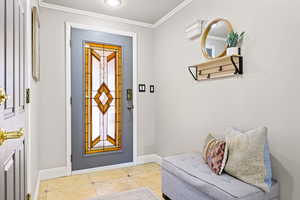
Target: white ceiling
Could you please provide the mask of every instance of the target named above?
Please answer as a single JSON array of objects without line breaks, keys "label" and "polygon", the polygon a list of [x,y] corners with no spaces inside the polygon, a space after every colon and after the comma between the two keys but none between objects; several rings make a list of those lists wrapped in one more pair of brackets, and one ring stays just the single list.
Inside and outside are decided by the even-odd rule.
[{"label": "white ceiling", "polygon": [[185,0],[122,0],[122,6],[118,8],[111,8],[104,4],[104,0],[43,0],[43,2],[82,10],[118,17],[129,19],[152,24],[156,22],[176,7]]}]

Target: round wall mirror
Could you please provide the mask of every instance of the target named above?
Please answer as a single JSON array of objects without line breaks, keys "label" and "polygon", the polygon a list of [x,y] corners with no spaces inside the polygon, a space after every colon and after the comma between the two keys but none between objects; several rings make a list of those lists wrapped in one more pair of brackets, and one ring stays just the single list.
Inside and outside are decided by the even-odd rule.
[{"label": "round wall mirror", "polygon": [[227,44],[226,41],[228,35],[233,29],[231,24],[228,20],[220,18],[218,18],[208,23],[203,33],[201,41],[201,47],[204,57],[208,59],[212,59],[222,57],[226,55]]}]

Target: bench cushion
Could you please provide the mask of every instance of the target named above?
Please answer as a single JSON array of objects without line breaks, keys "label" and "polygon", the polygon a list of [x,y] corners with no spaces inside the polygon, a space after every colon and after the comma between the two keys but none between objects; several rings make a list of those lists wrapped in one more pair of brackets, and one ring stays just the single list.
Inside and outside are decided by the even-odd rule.
[{"label": "bench cushion", "polygon": [[256,187],[243,182],[227,174],[223,174],[220,176],[214,174],[204,162],[200,153],[190,153],[188,154],[183,154],[164,158],[162,165],[163,169],[183,180],[187,183],[195,187],[200,191],[213,198],[214,199],[230,200],[235,199],[252,199],[248,197],[255,196],[260,196],[259,200],[260,199],[271,199],[279,196],[278,188],[278,184],[274,182],[270,193],[267,194],[268,198],[263,198],[266,196],[264,192]]}]

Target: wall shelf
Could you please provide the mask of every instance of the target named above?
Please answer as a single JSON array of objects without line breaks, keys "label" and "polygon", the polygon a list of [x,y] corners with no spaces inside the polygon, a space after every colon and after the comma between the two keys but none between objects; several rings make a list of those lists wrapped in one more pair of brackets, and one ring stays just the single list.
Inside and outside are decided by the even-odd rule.
[{"label": "wall shelf", "polygon": [[221,78],[238,75],[242,75],[243,73],[243,57],[241,56],[235,55],[233,56],[227,56],[211,60],[197,65],[191,66],[188,67],[188,69],[191,74],[196,81],[207,80],[212,79]]}]

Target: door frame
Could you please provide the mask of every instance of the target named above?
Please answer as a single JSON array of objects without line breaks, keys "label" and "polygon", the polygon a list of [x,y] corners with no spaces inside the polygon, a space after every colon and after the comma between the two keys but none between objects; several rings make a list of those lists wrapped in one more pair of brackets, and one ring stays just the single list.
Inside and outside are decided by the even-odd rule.
[{"label": "door frame", "polygon": [[[138,76],[137,47],[137,33],[133,32],[129,32],[125,31],[108,28],[109,27],[87,25],[69,22],[65,22],[65,44],[66,58],[65,62],[66,68],[66,79],[65,77],[66,83],[66,115],[66,152],[67,174],[68,176],[73,174],[72,167],[71,157],[72,151],[72,144],[71,140],[72,136],[71,127],[71,105],[70,101],[71,97],[71,29],[76,28],[84,30],[96,31],[125,36],[131,37],[133,42],[133,92],[133,103],[134,107],[133,112],[133,162],[121,164],[124,165],[129,165],[137,163],[137,138],[138,122],[137,124],[138,106],[137,97],[138,81],[137,74]],[[106,168],[110,166],[106,166],[104,167],[99,167],[99,169]]]}]

